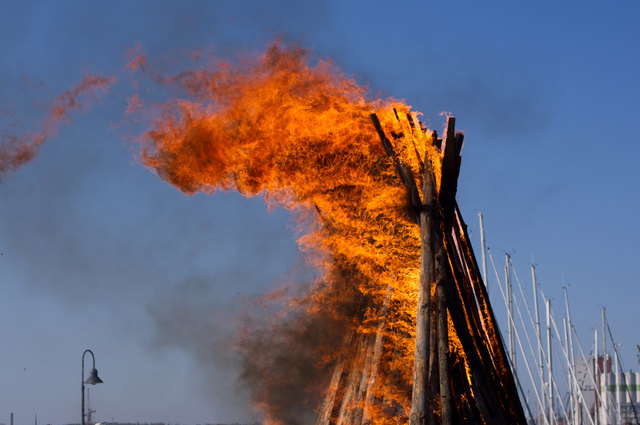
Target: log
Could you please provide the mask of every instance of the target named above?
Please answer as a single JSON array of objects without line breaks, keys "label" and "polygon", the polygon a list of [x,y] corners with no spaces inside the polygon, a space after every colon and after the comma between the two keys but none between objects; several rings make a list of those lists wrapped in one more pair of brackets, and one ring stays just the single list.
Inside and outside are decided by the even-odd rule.
[{"label": "log", "polygon": [[440,209],[440,220],[432,228],[435,258],[437,333],[439,384],[441,420],[442,425],[452,425],[452,405],[449,366],[447,303],[446,291],[452,284],[452,280],[445,248],[444,235],[451,232],[455,203],[455,198],[460,167],[460,152],[462,145],[462,134],[455,134],[455,117],[448,117],[447,127],[442,164],[441,183],[438,198]]},{"label": "log", "polygon": [[449,346],[446,291],[446,286],[450,286],[451,282],[443,240],[442,230],[437,228],[437,233],[434,234],[434,241],[438,243],[435,253],[436,298],[437,343],[438,355],[439,391],[440,395],[441,417],[441,425],[452,425],[452,404],[449,367]]},{"label": "log", "polygon": [[414,368],[412,396],[410,418],[410,425],[426,425],[429,411],[428,376],[428,364],[430,349],[430,338],[431,286],[434,281],[434,269],[431,236],[436,208],[436,193],[434,175],[432,169],[431,160],[427,157],[424,162],[423,193],[422,208],[419,215],[421,246],[421,256],[418,301],[416,320],[416,336]]},{"label": "log", "polygon": [[437,290],[435,276],[435,264],[434,266],[434,279],[430,286],[430,295],[431,299],[430,306],[430,317],[429,352],[427,377],[428,395],[428,408],[427,425],[433,425],[438,424],[439,420],[438,416],[440,409],[440,403],[439,390],[440,386],[438,364],[437,322],[437,305],[436,301],[437,295]]}]

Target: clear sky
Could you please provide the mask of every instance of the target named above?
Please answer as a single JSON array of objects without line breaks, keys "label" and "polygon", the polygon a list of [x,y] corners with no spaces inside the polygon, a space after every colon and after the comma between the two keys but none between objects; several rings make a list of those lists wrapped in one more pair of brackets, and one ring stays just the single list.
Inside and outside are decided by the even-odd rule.
[{"label": "clear sky", "polygon": [[[3,134],[42,118],[36,99],[54,96],[79,81],[86,71],[110,74],[122,68],[127,50],[137,44],[154,58],[212,47],[222,55],[260,50],[277,37],[300,43],[322,57],[330,57],[344,71],[377,92],[405,100],[434,128],[442,129],[441,111],[451,111],[466,134],[458,198],[479,256],[478,211],[484,212],[488,243],[501,269],[505,252],[511,254],[521,280],[530,286],[529,267],[534,257],[540,285],[557,309],[561,309],[563,284],[569,289],[575,325],[588,352],[592,345],[593,329],[600,327],[600,307],[605,307],[627,369],[637,369],[635,344],[640,344],[638,329],[640,293],[637,274],[640,140],[635,132],[640,114],[639,4],[632,2],[469,2],[281,1],[144,1],[9,2],[0,0],[0,118]],[[126,94],[115,89],[88,113],[72,114],[73,122],[43,146],[39,156],[0,183],[0,424],[14,411],[16,425],[31,423],[37,413],[39,424],[80,422],[79,382],[82,351],[91,348],[104,384],[91,388],[91,403],[98,421],[194,423],[245,421],[255,418],[235,380],[234,360],[223,348],[237,309],[252,295],[261,294],[301,262],[288,214],[280,210],[268,212],[261,199],[245,199],[234,193],[187,197],[139,165],[120,129]],[[492,302],[500,302],[494,278],[488,282]]]}]

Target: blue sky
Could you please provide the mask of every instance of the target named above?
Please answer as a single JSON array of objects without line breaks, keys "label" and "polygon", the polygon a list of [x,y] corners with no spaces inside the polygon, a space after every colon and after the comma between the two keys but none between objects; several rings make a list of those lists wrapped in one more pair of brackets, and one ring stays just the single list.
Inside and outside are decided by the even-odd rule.
[{"label": "blue sky", "polygon": [[[575,325],[587,350],[604,305],[627,368],[637,369],[636,355],[639,290],[637,273],[640,141],[635,131],[640,114],[640,57],[637,52],[640,6],[632,2],[393,2],[192,2],[1,2],[0,22],[0,121],[4,132],[16,121],[26,128],[42,117],[33,100],[57,94],[80,80],[86,70],[113,74],[123,66],[126,50],[138,43],[152,58],[214,46],[218,54],[232,56],[241,51],[260,51],[277,36],[302,44],[318,56],[331,58],[339,67],[375,92],[407,100],[434,129],[443,127],[440,111],[451,111],[466,134],[458,200],[479,253],[478,211],[483,211],[489,246],[501,268],[505,251],[511,254],[522,281],[530,282],[528,269],[533,255],[542,288],[560,310],[563,284],[569,288]],[[91,389],[92,404],[100,421],[195,423],[253,420],[244,392],[235,386],[234,360],[222,349],[234,313],[251,295],[260,294],[301,263],[289,215],[282,211],[268,212],[261,199],[244,199],[234,193],[186,197],[138,164],[120,130],[126,94],[115,89],[88,113],[72,115],[73,122],[45,144],[37,158],[0,183],[0,423],[14,411],[17,425],[31,422],[37,413],[40,423],[62,424],[79,421],[80,356],[85,348],[92,348],[104,384]],[[494,278],[488,282],[493,303],[500,302]]]}]

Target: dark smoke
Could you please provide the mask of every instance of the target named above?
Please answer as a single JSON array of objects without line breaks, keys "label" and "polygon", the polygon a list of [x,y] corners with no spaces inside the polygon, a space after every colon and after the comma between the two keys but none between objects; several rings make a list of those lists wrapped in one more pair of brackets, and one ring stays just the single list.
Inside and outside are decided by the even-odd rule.
[{"label": "dark smoke", "polygon": [[[353,289],[352,282],[358,276],[344,268],[336,268],[327,280],[319,282],[303,281],[305,272],[295,273],[287,278],[298,282],[279,283],[276,288],[262,295],[239,297],[223,300],[219,288],[234,285],[232,276],[213,278],[190,278],[177,287],[159,293],[149,306],[149,311],[156,324],[154,347],[177,348],[186,352],[200,365],[207,391],[219,400],[225,401],[238,410],[249,401],[263,412],[270,422],[276,424],[301,425],[315,422],[318,409],[331,374],[331,368],[351,323],[359,322],[363,305],[368,301]],[[314,310],[309,309],[309,294],[320,294],[319,288],[328,286],[332,288],[320,303],[314,303]],[[248,420],[256,419],[258,411],[241,413]]]},{"label": "dark smoke", "polygon": [[[352,331],[351,325],[362,320],[364,307],[372,302],[354,288],[353,281],[359,278],[349,266],[336,263],[333,270],[326,280],[309,284],[296,284],[296,291],[308,293],[289,302],[289,306],[279,306],[279,301],[275,302],[275,314],[267,315],[276,319],[265,319],[249,312],[243,320],[236,344],[240,357],[241,372],[239,380],[243,387],[250,391],[253,402],[263,408],[267,417],[276,424],[299,425],[314,423],[332,372],[331,368],[343,347],[342,342],[346,334]],[[321,293],[320,288],[329,289]],[[312,298],[321,302],[311,302]],[[317,298],[308,296],[316,294]]]},{"label": "dark smoke", "polygon": [[[197,277],[188,278],[179,285],[160,291],[148,304],[147,309],[155,324],[155,333],[152,340],[152,347],[157,350],[178,349],[188,354],[198,367],[199,380],[193,383],[215,401],[214,405],[225,406],[230,419],[248,421],[257,420],[257,412],[245,409],[248,404],[248,394],[237,384],[238,364],[231,342],[234,338],[233,324],[239,310],[243,309],[243,301],[235,297],[229,298],[220,292],[220,288],[233,285],[232,276],[215,278]],[[227,298],[227,303],[220,300]]]}]

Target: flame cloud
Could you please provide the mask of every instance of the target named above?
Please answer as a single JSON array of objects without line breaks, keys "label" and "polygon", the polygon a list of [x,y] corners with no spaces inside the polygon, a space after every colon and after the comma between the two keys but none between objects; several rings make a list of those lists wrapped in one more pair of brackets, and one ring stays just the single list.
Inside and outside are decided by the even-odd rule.
[{"label": "flame cloud", "polygon": [[49,139],[58,135],[60,127],[65,123],[70,123],[69,112],[76,110],[88,110],[92,102],[99,99],[99,95],[107,91],[115,81],[115,77],[109,77],[101,75],[88,75],[72,88],[65,91],[54,99],[51,107],[40,125],[40,130],[34,133],[28,133],[20,135],[3,134],[0,144],[0,182],[7,176],[36,157],[44,143]]},{"label": "flame cloud", "polygon": [[[243,356],[242,380],[269,424],[310,423],[320,413],[322,401],[334,390],[344,397],[345,387],[333,388],[329,381],[337,367],[345,377],[352,371],[367,368],[366,378],[377,377],[368,390],[373,423],[386,423],[391,418],[406,417],[410,397],[419,257],[419,229],[409,219],[405,192],[368,116],[372,112],[377,113],[388,134],[399,127],[398,117],[411,113],[410,106],[395,99],[367,99],[367,90],[345,76],[329,60],[312,60],[308,50],[273,42],[261,56],[236,63],[216,59],[163,81],[182,90],[186,96],[155,106],[155,117],[141,138],[139,157],[144,165],[186,194],[201,192],[212,194],[219,190],[235,190],[246,196],[263,195],[269,205],[289,209],[299,222],[299,245],[319,274],[317,280],[283,303],[285,312],[266,322],[255,321],[241,329],[236,346]],[[424,158],[426,142],[420,147],[401,146],[406,138],[397,138],[397,151],[419,177],[419,154]],[[364,348],[376,335],[379,347],[373,366],[371,349]],[[132,60],[137,64],[147,62],[138,56]],[[425,142],[429,133],[419,132]],[[137,108],[141,99],[134,96]]]}]

